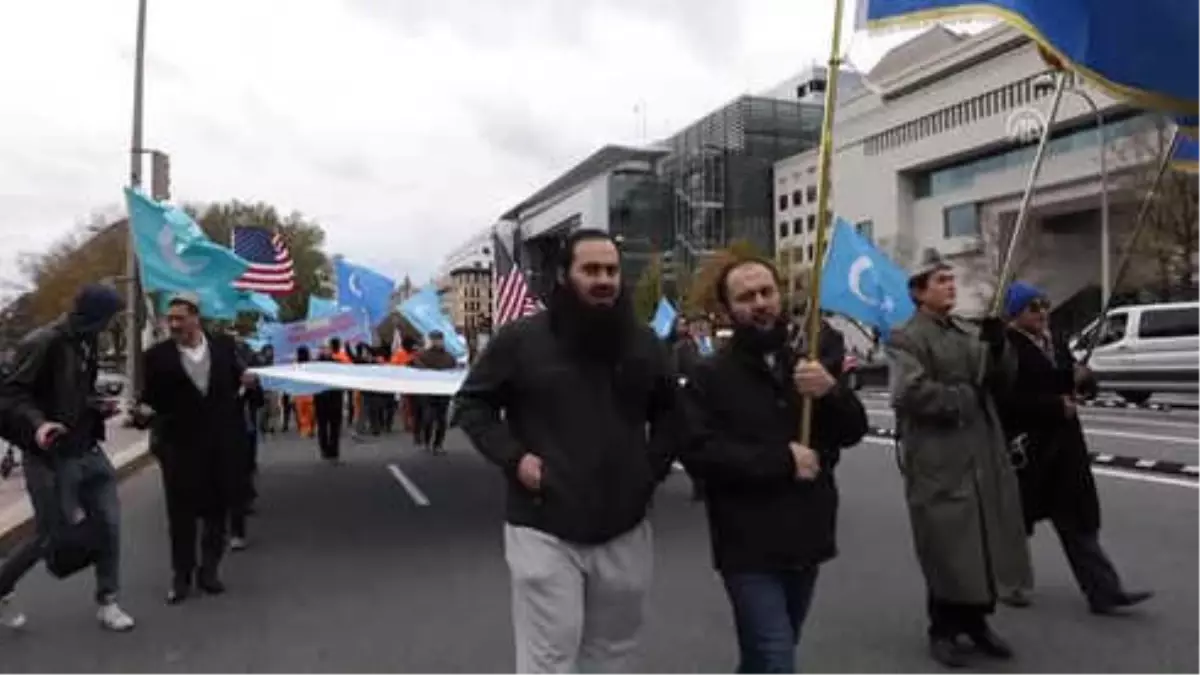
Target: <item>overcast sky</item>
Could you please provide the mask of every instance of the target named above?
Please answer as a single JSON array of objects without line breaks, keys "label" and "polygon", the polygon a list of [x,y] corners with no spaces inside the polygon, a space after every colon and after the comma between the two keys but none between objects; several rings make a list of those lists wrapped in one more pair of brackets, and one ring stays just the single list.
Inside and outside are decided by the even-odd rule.
[{"label": "overcast sky", "polygon": [[[642,142],[635,105],[646,103],[648,140],[666,136],[740,94],[761,91],[827,55],[832,2],[820,0],[149,0],[144,144],[171,153],[175,199],[184,201],[259,200],[318,219],[328,233],[327,249],[391,275],[427,279],[447,251],[602,144]],[[121,214],[121,186],[127,181],[136,0],[38,0],[0,3],[0,239],[0,278],[13,279],[17,253],[40,250],[97,211]],[[908,33],[875,38],[847,33],[850,62],[864,71]]]}]

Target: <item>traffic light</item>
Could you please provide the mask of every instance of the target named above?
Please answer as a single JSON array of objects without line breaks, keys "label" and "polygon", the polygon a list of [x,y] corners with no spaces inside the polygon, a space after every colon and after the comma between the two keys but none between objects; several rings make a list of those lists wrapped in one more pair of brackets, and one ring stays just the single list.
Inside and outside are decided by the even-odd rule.
[{"label": "traffic light", "polygon": [[151,181],[151,197],[157,201],[165,201],[170,199],[170,169],[169,156],[161,151],[153,150],[151,154],[151,166],[152,170]]}]

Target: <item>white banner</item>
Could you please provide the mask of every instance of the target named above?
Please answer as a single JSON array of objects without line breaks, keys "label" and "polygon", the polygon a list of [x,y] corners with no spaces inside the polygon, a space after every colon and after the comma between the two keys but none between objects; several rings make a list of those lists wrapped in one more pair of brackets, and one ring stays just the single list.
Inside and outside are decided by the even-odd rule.
[{"label": "white banner", "polygon": [[404,366],[344,364],[332,362],[310,362],[302,364],[292,364],[248,369],[257,376],[265,389],[293,395],[308,395],[331,389],[336,389],[393,394],[452,396],[457,392],[466,376],[466,370],[461,369],[440,371],[417,369]]}]

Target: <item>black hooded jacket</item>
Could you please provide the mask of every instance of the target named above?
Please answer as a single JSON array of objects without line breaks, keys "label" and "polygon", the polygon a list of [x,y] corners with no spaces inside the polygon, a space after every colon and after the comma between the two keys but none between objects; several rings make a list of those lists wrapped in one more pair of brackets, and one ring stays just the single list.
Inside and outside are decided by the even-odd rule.
[{"label": "black hooded jacket", "polygon": [[81,453],[104,438],[104,417],[95,406],[95,384],[97,376],[97,333],[121,310],[122,302],[114,289],[98,285],[88,285],[79,292],[72,312],[50,324],[38,328],[23,339],[18,347],[12,370],[0,385],[0,410],[6,438],[31,455],[44,456],[34,441],[37,429],[45,422],[58,422],[67,428],[66,442],[60,444],[59,453]]},{"label": "black hooded jacket", "polygon": [[[588,358],[573,349],[571,340],[553,326],[553,309],[505,325],[485,348],[457,394],[457,422],[483,455],[503,469],[508,482],[507,523],[543,531],[567,541],[588,545],[604,543],[634,528],[645,518],[656,485],[667,475],[674,455],[673,409],[676,386],[665,351],[650,328],[634,325],[627,331],[619,354],[611,360]],[[518,463],[527,452],[542,458],[542,488],[537,494],[526,489],[517,477]]]}]

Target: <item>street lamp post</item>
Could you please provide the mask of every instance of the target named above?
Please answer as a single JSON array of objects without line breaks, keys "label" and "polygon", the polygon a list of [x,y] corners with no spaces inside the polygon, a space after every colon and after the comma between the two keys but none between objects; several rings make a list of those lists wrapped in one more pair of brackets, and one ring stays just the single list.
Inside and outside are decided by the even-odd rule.
[{"label": "street lamp post", "polygon": [[[1077,87],[1071,87],[1063,91],[1077,96],[1088,105],[1095,119],[1099,150],[1099,168],[1101,184],[1101,231],[1100,235],[1101,261],[1101,307],[1106,306],[1107,300],[1111,293],[1111,254],[1109,210],[1109,191],[1106,156],[1107,154],[1105,124],[1103,113],[1093,98],[1087,91]],[[1046,78],[1038,81],[1034,86],[1039,90],[1053,90],[1053,79]]]},{"label": "street lamp post", "polygon": [[[141,341],[141,327],[139,319],[142,307],[140,284],[137,275],[137,263],[132,222],[127,221],[126,274],[130,281],[127,290],[127,311],[126,372],[130,382],[131,393],[140,391],[141,381],[140,365]],[[132,131],[130,151],[130,187],[139,188],[142,182],[142,168],[144,64],[147,0],[138,0],[138,12],[136,34],[133,108],[132,115]]]}]

